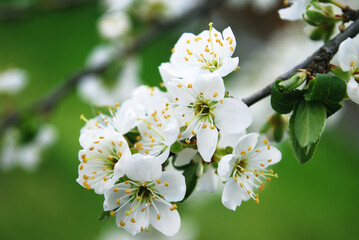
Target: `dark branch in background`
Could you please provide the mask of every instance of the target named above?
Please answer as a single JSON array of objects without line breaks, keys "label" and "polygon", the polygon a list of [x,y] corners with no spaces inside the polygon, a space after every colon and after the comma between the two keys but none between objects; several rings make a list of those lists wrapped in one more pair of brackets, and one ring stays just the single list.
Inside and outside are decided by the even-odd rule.
[{"label": "dark branch in background", "polygon": [[[120,59],[128,55],[141,50],[151,42],[160,36],[164,32],[171,29],[200,17],[208,15],[211,11],[211,10],[219,7],[226,1],[222,0],[207,0],[194,9],[175,19],[164,22],[157,22],[146,32],[138,37],[129,48],[119,54],[118,57]],[[25,113],[33,115],[38,114],[45,114],[50,112],[68,93],[72,91],[83,78],[88,75],[102,73],[108,66],[107,62],[103,65],[83,70],[73,75],[59,87],[54,90],[53,92],[43,99],[30,106]],[[21,116],[20,112],[14,112],[3,119],[0,123],[0,138],[6,128],[21,122]]]},{"label": "dark branch in background", "polygon": [[[285,73],[277,77],[277,79],[288,79],[292,74],[296,72],[300,69],[308,69],[311,74],[325,71],[330,61],[338,50],[340,44],[349,37],[354,38],[359,32],[359,19],[357,19],[347,28],[341,33],[320,48],[304,61]],[[259,91],[248,97],[243,99],[244,102],[249,106],[250,106],[268,96],[271,94],[271,90],[273,86],[273,82]]]}]

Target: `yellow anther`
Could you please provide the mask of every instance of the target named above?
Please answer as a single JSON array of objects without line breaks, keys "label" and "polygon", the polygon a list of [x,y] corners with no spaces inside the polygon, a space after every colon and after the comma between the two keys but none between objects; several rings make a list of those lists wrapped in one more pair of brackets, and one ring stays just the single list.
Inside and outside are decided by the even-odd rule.
[{"label": "yellow anther", "polygon": [[239,183],[241,187],[242,189],[244,187],[242,183],[241,182]]},{"label": "yellow anther", "polygon": [[98,141],[94,141],[95,144],[98,144],[100,142]]},{"label": "yellow anther", "polygon": [[83,165],[80,165],[79,168],[81,170],[83,170]]},{"label": "yellow anther", "polygon": [[204,130],[207,126],[207,124],[203,123],[202,127]]},{"label": "yellow anther", "polygon": [[192,52],[188,49],[187,48],[187,53],[190,55],[192,55]]},{"label": "yellow anther", "polygon": [[91,152],[94,148],[95,147],[90,147],[89,149]]},{"label": "yellow anther", "polygon": [[260,166],[264,167],[265,165],[262,163],[260,163]]},{"label": "yellow anther", "polygon": [[111,216],[114,216],[115,214],[114,210],[113,212],[112,210],[110,213]]},{"label": "yellow anther", "polygon": [[246,151],[241,151],[240,154],[242,155],[246,154]]},{"label": "yellow anther", "polygon": [[142,138],[140,136],[136,136],[136,140],[138,141]]},{"label": "yellow anther", "polygon": [[100,149],[98,149],[99,154],[100,153],[102,153],[104,152]]},{"label": "yellow anther", "polygon": [[260,149],[256,149],[256,152],[260,152]]},{"label": "yellow anther", "polygon": [[147,227],[146,232],[149,232],[150,228],[148,228]]},{"label": "yellow anther", "polygon": [[267,182],[270,182],[271,180],[271,178],[269,176],[267,179]]},{"label": "yellow anther", "polygon": [[218,92],[214,92],[213,97],[217,97],[218,96]]},{"label": "yellow anther", "polygon": [[145,150],[145,153],[148,154],[149,154],[149,150]]},{"label": "yellow anther", "polygon": [[119,143],[120,148],[122,146],[123,142],[121,140]]},{"label": "yellow anther", "polygon": [[150,148],[154,148],[152,147],[154,146],[152,142],[150,145]]},{"label": "yellow anther", "polygon": [[253,147],[249,146],[248,150],[249,152],[252,148]]},{"label": "yellow anther", "polygon": [[153,143],[155,140],[155,138],[152,138],[151,142]]},{"label": "yellow anther", "polygon": [[192,134],[193,136],[197,134],[192,130]]},{"label": "yellow anther", "polygon": [[175,50],[173,47],[171,50],[172,54]]},{"label": "yellow anther", "polygon": [[115,142],[113,141],[112,140],[112,145],[116,146],[115,145]]},{"label": "yellow anther", "polygon": [[235,177],[232,178],[237,182],[239,180]]},{"label": "yellow anther", "polygon": [[268,143],[267,148],[269,151],[271,147]]},{"label": "yellow anther", "polygon": [[182,135],[180,133],[178,136],[178,139],[182,137]]},{"label": "yellow anther", "polygon": [[269,171],[272,175],[274,172],[271,168]]},{"label": "yellow anther", "polygon": [[157,197],[158,196],[154,195],[153,194],[152,199],[156,199]]},{"label": "yellow anther", "polygon": [[350,66],[353,67],[355,63],[353,60],[351,63],[350,61]]},{"label": "yellow anther", "polygon": [[246,193],[251,194],[251,191],[249,190],[246,191],[248,192]]},{"label": "yellow anther", "polygon": [[167,187],[170,185],[166,182],[164,182],[164,185]]},{"label": "yellow anther", "polygon": [[103,180],[104,181],[106,182],[108,180],[104,175]]},{"label": "yellow anther", "polygon": [[121,219],[120,224],[122,227],[126,225],[125,224]]},{"label": "yellow anther", "polygon": [[120,151],[118,151],[118,155],[121,156],[122,156],[122,152]]},{"label": "yellow anther", "polygon": [[210,129],[214,130],[216,128],[214,127],[216,126],[212,125],[211,124]]},{"label": "yellow anther", "polygon": [[190,40],[187,40],[187,44],[191,43],[190,42]]},{"label": "yellow anther", "polygon": [[116,186],[113,190],[114,192],[118,192],[119,191],[117,187]]},{"label": "yellow anther", "polygon": [[246,171],[245,168],[241,168],[240,171],[241,172],[245,172]]},{"label": "yellow anther", "polygon": [[190,60],[186,57],[184,57],[186,61]]},{"label": "yellow anther", "polygon": [[136,222],[134,218],[130,218],[132,219],[130,220],[133,224],[134,223]]},{"label": "yellow anther", "polygon": [[266,138],[265,140],[264,138],[263,143],[267,145],[268,144],[268,140]]},{"label": "yellow anther", "polygon": [[160,220],[161,216],[160,214],[157,214],[157,220]]},{"label": "yellow anther", "polygon": [[116,201],[117,205],[120,205],[120,199],[117,199]]},{"label": "yellow anther", "polygon": [[103,169],[103,171],[106,171],[108,168],[108,166],[105,166]]},{"label": "yellow anther", "polygon": [[270,159],[266,161],[269,163],[272,162],[272,159]]},{"label": "yellow anther", "polygon": [[258,205],[259,203],[259,198],[256,198],[255,200]]},{"label": "yellow anther", "polygon": [[232,44],[233,43],[233,39],[231,39],[229,43]]},{"label": "yellow anther", "polygon": [[100,136],[99,139],[104,139],[104,136]]},{"label": "yellow anther", "polygon": [[204,51],[206,52],[210,52],[210,50],[207,45]]},{"label": "yellow anther", "polygon": [[127,189],[125,190],[127,194],[131,194],[133,192],[129,189]]},{"label": "yellow anther", "polygon": [[177,87],[181,88],[182,86],[182,84],[178,84]]},{"label": "yellow anther", "polygon": [[80,157],[85,161],[86,157],[86,154],[84,154]]},{"label": "yellow anther", "polygon": [[159,185],[161,182],[161,180],[160,179],[156,179],[156,181]]},{"label": "yellow anther", "polygon": [[106,157],[110,160],[114,159],[113,158],[113,157],[109,155]]},{"label": "yellow anther", "polygon": [[246,178],[249,179],[249,175],[246,175]]},{"label": "yellow anther", "polygon": [[194,86],[192,84],[188,84],[188,88],[192,88]]},{"label": "yellow anther", "polygon": [[142,225],[140,230],[142,231],[140,232],[143,232],[143,228]]},{"label": "yellow anther", "polygon": [[234,51],[234,49],[231,45],[230,47],[230,50],[233,51]]},{"label": "yellow anther", "polygon": [[96,178],[93,176],[90,178],[93,180]]},{"label": "yellow anther", "polygon": [[221,98],[220,103],[223,104],[223,99],[222,100]]},{"label": "yellow anther", "polygon": [[87,175],[83,175],[83,177],[86,181],[89,177]]},{"label": "yellow anther", "polygon": [[141,212],[144,212],[145,210],[145,208],[143,208],[142,207]]},{"label": "yellow anther", "polygon": [[136,199],[138,201],[142,198],[139,196],[137,196]]},{"label": "yellow anther", "polygon": [[186,139],[185,142],[186,144],[190,144],[192,142],[190,140]]}]

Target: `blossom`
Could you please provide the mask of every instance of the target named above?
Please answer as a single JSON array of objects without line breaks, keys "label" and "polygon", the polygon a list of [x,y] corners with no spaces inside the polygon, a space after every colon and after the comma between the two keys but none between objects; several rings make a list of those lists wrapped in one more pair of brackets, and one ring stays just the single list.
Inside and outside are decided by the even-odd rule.
[{"label": "blossom", "polygon": [[306,8],[310,5],[311,1],[312,0],[289,0],[290,4],[291,3],[293,4],[289,7],[282,9],[278,10],[278,12],[280,16],[281,19],[286,20],[293,21],[298,20],[303,18],[303,14],[306,12]]},{"label": "blossom", "polygon": [[19,69],[9,69],[0,73],[0,93],[15,94],[21,91],[25,86],[27,81],[27,77],[25,72],[23,70]]},{"label": "blossom", "polygon": [[21,142],[23,132],[18,129],[14,128],[10,128],[5,132],[2,147],[0,150],[0,165],[2,170],[6,171],[10,170],[16,166],[18,166],[29,172],[34,172],[37,168],[40,162],[41,158],[41,154],[55,142],[57,136],[56,130],[52,125],[48,124],[42,124],[31,140],[26,142]]},{"label": "blossom", "polygon": [[104,16],[103,15],[99,22],[99,30],[102,36],[108,39],[113,40],[117,39],[122,37],[129,31],[131,24],[130,20],[125,12],[119,11],[109,11],[111,12],[107,12]]},{"label": "blossom", "polygon": [[76,181],[85,188],[89,189],[94,189],[96,193],[103,194],[105,190],[112,186],[117,182],[119,178],[123,176],[127,162],[131,155],[130,150],[126,141],[122,135],[114,131],[113,127],[106,127],[108,128],[94,130],[99,137],[87,145],[84,149],[79,151],[79,156],[80,164],[78,170],[79,176]]},{"label": "blossom", "polygon": [[230,27],[225,29],[222,34],[212,27],[212,23],[210,23],[210,29],[202,32],[197,36],[191,33],[184,33],[180,38],[173,49],[173,53],[170,59],[170,63],[165,63],[160,66],[160,72],[165,84],[170,81],[172,76],[179,77],[184,77],[189,75],[187,74],[193,75],[210,73],[214,73],[222,76],[226,76],[237,68],[239,60],[238,57],[233,58],[231,57],[236,47],[236,40]]},{"label": "blossom", "polygon": [[198,150],[204,161],[209,162],[216,149],[218,138],[218,132],[217,128],[224,132],[235,133],[239,133],[249,126],[253,120],[249,108],[241,100],[234,98],[225,98],[225,90],[223,80],[221,77],[215,74],[198,75],[195,79],[186,79],[186,82],[179,79],[174,79],[168,85],[168,89],[169,93],[173,98],[175,102],[175,113],[181,127],[186,127],[181,133],[180,139],[184,139],[187,143],[196,135]]},{"label": "blossom", "polygon": [[147,110],[149,114],[143,118],[138,118],[137,126],[141,136],[141,140],[135,144],[142,154],[155,156],[159,156],[158,158],[161,163],[165,162],[169,156],[170,150],[170,146],[176,141],[179,134],[179,125],[174,115],[174,111],[172,107],[168,98],[163,97],[163,98],[160,97],[155,99],[150,103],[154,105]]},{"label": "blossom", "polygon": [[334,57],[332,63],[338,66],[345,72],[349,72],[350,76],[350,79],[347,85],[347,93],[351,100],[359,104],[359,36],[354,38],[349,38],[344,41],[340,44],[339,49],[337,53]]},{"label": "blossom", "polygon": [[142,231],[149,231],[149,224],[159,231],[168,236],[173,236],[179,231],[180,225],[180,217],[177,211],[177,205],[169,202],[181,201],[184,197],[186,189],[185,181],[183,175],[178,172],[172,171],[168,171],[162,172],[161,164],[154,156],[144,156],[140,154],[134,154],[130,160],[127,166],[125,174],[129,180],[115,185],[105,192],[104,210],[109,211],[112,216],[116,215],[116,222],[118,226],[123,228],[132,235],[134,235]]},{"label": "blossom", "polygon": [[255,133],[251,133],[240,138],[233,149],[233,153],[222,157],[218,165],[218,174],[222,181],[226,181],[222,196],[222,202],[224,206],[231,210],[236,210],[236,207],[241,205],[241,201],[246,201],[251,198],[259,202],[258,194],[253,191],[256,189],[263,190],[266,181],[271,181],[270,176],[278,177],[276,173],[275,175],[272,170],[267,171],[267,167],[280,161],[281,159],[281,153],[275,148],[269,145],[268,141],[265,138],[262,143],[258,141],[259,135]]}]

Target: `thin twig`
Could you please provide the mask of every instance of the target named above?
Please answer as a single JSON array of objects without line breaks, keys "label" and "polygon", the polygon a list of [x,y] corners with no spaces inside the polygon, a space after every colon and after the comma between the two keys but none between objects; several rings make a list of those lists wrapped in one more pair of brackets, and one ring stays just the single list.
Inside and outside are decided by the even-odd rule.
[{"label": "thin twig", "polygon": [[[329,62],[338,50],[340,44],[345,40],[350,37],[352,38],[356,36],[359,32],[359,19],[355,20],[350,26],[341,33],[327,43],[321,47],[309,57],[305,60],[290,70],[283,74],[277,77],[276,79],[288,79],[292,74],[296,72],[300,69],[307,69],[312,63],[317,61],[317,58],[321,58],[325,57]],[[274,82],[272,82],[264,88],[248,97],[243,99],[244,103],[250,106],[270,95]]]}]

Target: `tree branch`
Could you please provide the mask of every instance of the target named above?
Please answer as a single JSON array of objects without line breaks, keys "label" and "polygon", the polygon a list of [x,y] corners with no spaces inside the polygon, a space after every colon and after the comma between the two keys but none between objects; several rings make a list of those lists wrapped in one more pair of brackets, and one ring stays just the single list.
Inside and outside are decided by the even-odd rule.
[{"label": "tree branch", "polygon": [[[323,68],[326,63],[327,67],[330,61],[338,50],[340,44],[345,40],[350,37],[352,38],[356,36],[359,32],[359,19],[357,19],[346,29],[320,48],[305,60],[296,66],[285,73],[277,77],[276,79],[288,79],[292,74],[296,72],[300,69],[308,69],[312,72],[317,73],[315,72],[320,72],[321,68]],[[246,98],[242,99],[249,107],[250,106],[270,95],[274,82],[271,83],[259,91]],[[319,69],[313,69],[317,67]]]}]

